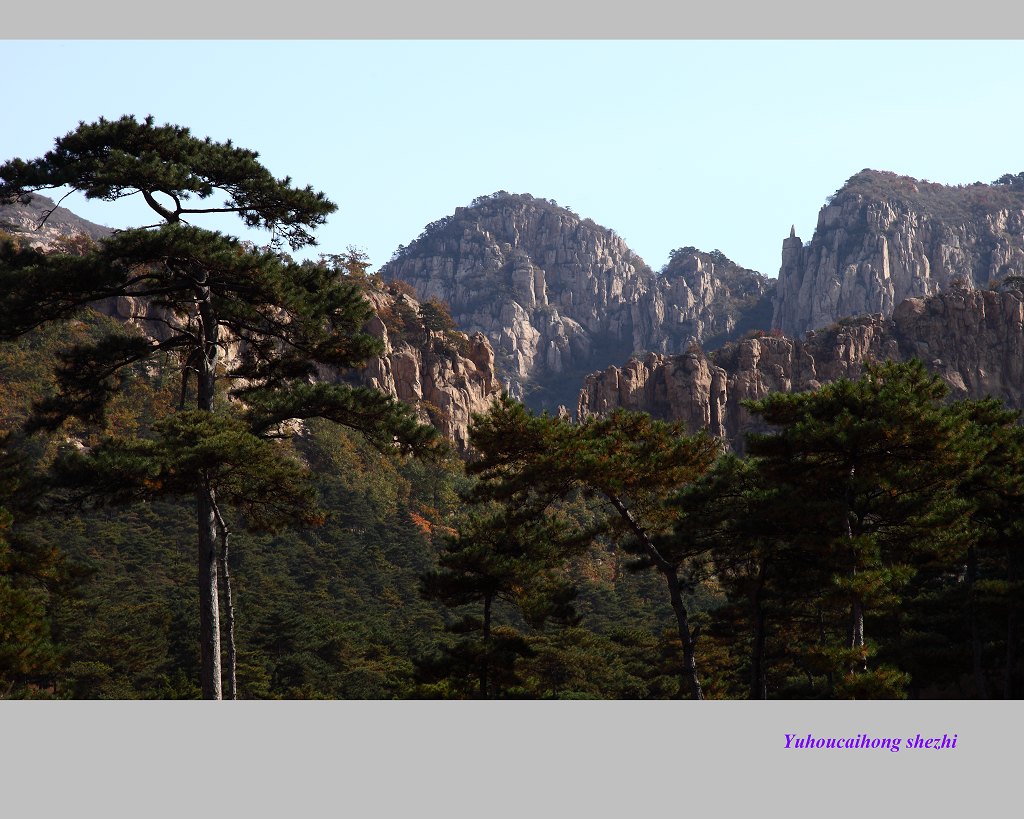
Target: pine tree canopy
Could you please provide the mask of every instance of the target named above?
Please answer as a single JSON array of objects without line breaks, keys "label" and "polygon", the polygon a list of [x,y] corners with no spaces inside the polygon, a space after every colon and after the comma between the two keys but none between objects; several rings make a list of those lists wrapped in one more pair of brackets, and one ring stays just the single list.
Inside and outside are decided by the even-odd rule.
[{"label": "pine tree canopy", "polygon": [[288,524],[314,524],[322,520],[306,468],[278,442],[270,441],[252,434],[243,420],[226,414],[186,410],[154,423],[153,437],[144,439],[122,437],[106,439],[86,453],[71,451],[57,462],[57,483],[81,503],[94,506],[190,495],[197,486],[216,489],[217,498],[242,513],[247,529],[273,532]]},{"label": "pine tree canopy", "polygon": [[538,503],[545,505],[579,491],[599,497],[611,505],[609,525],[646,530],[648,535],[670,526],[672,512],[664,502],[669,496],[704,473],[720,453],[721,443],[705,434],[687,435],[684,424],[658,421],[645,414],[622,411],[577,424],[545,415],[535,416],[521,404],[506,396],[486,415],[476,417],[470,430],[471,442],[481,455],[467,469],[481,477],[476,496],[516,502],[524,506]]},{"label": "pine tree canopy", "polygon": [[[113,121],[102,118],[91,124],[83,123],[74,131],[56,140],[55,149],[34,160],[11,159],[0,166],[0,202],[10,201],[38,190],[69,187],[90,198],[112,201],[138,193],[166,223],[177,223],[194,214],[237,213],[247,226],[268,229],[275,238],[284,238],[293,250],[316,242],[310,230],[323,223],[337,207],[313,187],[296,188],[288,177],[277,179],[258,161],[259,153],[234,146],[230,141],[220,143],[192,136],[188,128],[169,124],[157,126],[149,115],[140,123],[130,114]],[[206,200],[218,192],[226,198],[222,203],[190,207],[191,199]]]}]

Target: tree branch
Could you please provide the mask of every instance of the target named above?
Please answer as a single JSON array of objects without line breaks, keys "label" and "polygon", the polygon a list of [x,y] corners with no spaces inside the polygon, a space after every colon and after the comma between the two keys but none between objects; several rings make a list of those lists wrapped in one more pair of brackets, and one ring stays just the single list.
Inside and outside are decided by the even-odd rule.
[{"label": "tree branch", "polygon": [[46,211],[42,219],[35,228],[37,230],[41,229],[50,216],[59,208],[61,203],[69,196],[77,190],[73,189],[67,192],[54,206],[54,207]]},{"label": "tree branch", "polygon": [[666,560],[659,552],[648,534],[636,520],[632,513],[617,495],[604,489],[600,490],[612,504],[633,532],[640,540],[645,550],[659,569],[664,572],[669,571],[673,568],[673,564]]},{"label": "tree branch", "polygon": [[183,208],[178,211],[179,214],[197,214],[220,213],[237,213],[255,209],[251,207],[241,206],[235,207],[225,207],[198,209]]},{"label": "tree branch", "polygon": [[146,202],[149,206],[169,223],[173,223],[178,221],[179,212],[173,212],[169,211],[156,201],[151,192],[147,190],[141,190]]}]

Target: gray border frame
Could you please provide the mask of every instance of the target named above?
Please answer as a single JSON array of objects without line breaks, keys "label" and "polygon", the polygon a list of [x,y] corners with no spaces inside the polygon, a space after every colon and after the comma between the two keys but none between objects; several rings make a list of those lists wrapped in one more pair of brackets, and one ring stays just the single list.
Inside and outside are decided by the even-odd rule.
[{"label": "gray border frame", "polygon": [[[982,815],[1020,803],[1015,794],[1019,763],[1015,753],[1022,703],[938,701],[905,703],[687,702],[545,703],[0,703],[0,777],[7,811],[41,816],[81,810],[110,817],[315,815],[496,817],[686,815],[697,809],[725,817],[741,814],[859,816],[905,810],[911,815]],[[218,2],[186,0],[155,7],[117,0],[86,4],[55,0],[43,6],[20,3],[3,11],[2,39],[731,39],[1013,39],[1024,37],[1024,12],[987,0],[970,4],[866,1],[842,6],[811,0],[670,7],[662,0],[611,3],[604,0],[524,0],[499,6],[461,0],[362,3],[325,12],[321,3]],[[958,732],[957,751],[923,754],[786,752],[783,734],[798,730],[824,735],[866,731],[882,735]],[[31,81],[12,66],[13,81]]]},{"label": "gray border frame", "polygon": [[1013,39],[1024,35],[1024,13],[996,0],[977,0],[967,6],[947,0],[859,0],[855,3],[824,3],[819,0],[736,0],[732,2],[675,4],[662,0],[632,0],[628,3],[605,0],[517,0],[500,4],[471,0],[380,0],[330,6],[317,0],[300,0],[285,4],[263,0],[181,0],[152,7],[129,0],[96,0],[91,3],[52,0],[43,6],[19,2],[4,9],[1,37],[53,39],[317,39],[353,38],[388,39],[631,39],[765,39]]}]

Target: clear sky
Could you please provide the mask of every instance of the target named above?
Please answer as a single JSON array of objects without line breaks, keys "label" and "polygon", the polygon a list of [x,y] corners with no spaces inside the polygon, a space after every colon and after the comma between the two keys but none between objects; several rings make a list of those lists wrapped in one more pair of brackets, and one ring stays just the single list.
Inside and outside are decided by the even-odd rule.
[{"label": "clear sky", "polygon": [[[742,265],[777,276],[782,241],[792,225],[808,241],[824,200],[861,168],[876,168],[953,185],[1023,171],[1022,43],[1018,41],[653,40],[637,41],[334,40],[328,41],[0,41],[7,80],[0,110],[0,159],[39,157],[79,122],[131,113],[188,126],[196,134],[257,150],[272,172],[324,191],[340,208],[318,232],[320,252],[339,252],[350,244],[364,249],[376,268],[433,222],[480,195],[502,190],[553,199],[615,231],[656,270],[665,263],[671,249],[686,245],[721,250]],[[69,198],[64,205],[94,221],[120,228],[147,218],[132,207]],[[242,235],[240,221],[203,224]]]}]

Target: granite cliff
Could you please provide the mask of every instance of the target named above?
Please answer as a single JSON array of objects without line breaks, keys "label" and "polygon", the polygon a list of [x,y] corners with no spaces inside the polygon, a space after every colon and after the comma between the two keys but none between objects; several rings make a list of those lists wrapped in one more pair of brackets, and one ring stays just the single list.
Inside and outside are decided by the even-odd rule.
[{"label": "granite cliff", "polygon": [[[354,383],[380,390],[415,407],[422,421],[431,424],[462,452],[468,447],[468,428],[472,413],[485,413],[494,399],[502,390],[494,368],[494,353],[486,337],[479,333],[467,335],[452,328],[430,330],[424,321],[420,303],[397,287],[386,287],[373,276],[362,280],[364,295],[375,311],[363,329],[383,342],[383,352],[358,369],[344,372],[324,370],[318,374],[321,379]],[[137,299],[121,297],[94,304],[100,312],[126,322],[157,338],[168,331],[159,309]],[[227,339],[223,360],[227,365],[238,358],[238,345]]]},{"label": "granite cliff", "polygon": [[[361,277],[364,294],[375,312],[363,329],[383,341],[384,351],[360,369],[348,372],[321,372],[321,378],[348,381],[378,389],[415,406],[422,420],[432,424],[461,451],[468,446],[468,426],[472,413],[485,412],[494,398],[500,394],[500,384],[495,373],[493,350],[484,335],[477,333],[468,336],[452,327],[429,329],[422,318],[420,303],[409,295],[410,288],[387,287],[375,277]],[[81,252],[83,241],[99,240],[111,234],[111,230],[82,219],[63,208],[55,208],[51,199],[35,195],[29,203],[0,207],[0,229],[14,236],[17,241],[47,251]],[[137,297],[109,298],[91,305],[98,312],[124,322],[151,337],[162,340],[169,336],[168,322],[174,319],[165,310]],[[230,363],[238,356],[238,345],[225,338],[224,363]],[[53,210],[40,228],[44,214]]]},{"label": "granite cliff", "polygon": [[[1024,175],[1004,177],[998,184],[949,187],[874,170],[853,176],[821,210],[815,234],[806,246],[793,234],[785,241],[779,283],[732,263],[723,253],[681,246],[656,273],[613,232],[548,200],[502,192],[481,198],[429,227],[364,284],[376,314],[366,328],[384,341],[385,353],[358,372],[323,376],[352,379],[410,402],[460,448],[465,448],[470,414],[484,411],[504,387],[536,409],[575,405],[580,418],[620,407],[648,411],[658,417],[685,419],[692,429],[705,428],[739,446],[752,421],[740,402],[775,391],[805,390],[841,376],[857,377],[866,360],[921,358],[961,396],[993,395],[1024,408],[1024,345],[1021,328],[1021,296],[1012,277],[1024,274]],[[109,232],[36,195],[30,203],[0,208],[0,224],[21,239],[46,248],[65,247],[73,234],[97,240]],[[98,307],[159,337],[162,318],[136,299],[118,299]],[[436,323],[446,303],[452,315]]]},{"label": "granite cliff", "polygon": [[931,296],[957,283],[976,289],[1024,272],[1024,185],[1019,177],[1004,176],[999,183],[947,186],[885,172],[865,170],[850,178],[820,211],[814,235],[806,245],[793,233],[784,241],[772,325],[791,335],[824,326],[844,316],[874,313],[889,315],[905,298]]},{"label": "granite cliff", "polygon": [[669,263],[657,274],[613,232],[548,200],[502,192],[483,197],[430,225],[407,247],[401,247],[379,273],[384,279],[409,281],[421,299],[436,298],[448,304],[458,327],[485,334],[492,342],[506,389],[536,408],[572,403],[585,373],[640,351],[681,352],[695,339],[713,345],[758,322],[767,325],[774,281],[734,264],[720,252],[703,253],[690,246],[673,251]]},{"label": "granite cliff", "polygon": [[384,352],[362,368],[347,375],[350,380],[380,390],[416,407],[423,421],[432,424],[460,450],[468,449],[468,427],[473,413],[486,413],[492,401],[500,395],[501,387],[494,368],[494,351],[483,333],[465,334],[453,329],[429,329],[419,302],[396,288],[378,288],[371,278],[366,296],[376,312],[364,329],[384,342]]},{"label": "granite cliff", "polygon": [[685,421],[691,431],[706,429],[741,451],[743,433],[761,428],[742,405],[744,399],[756,399],[775,391],[790,392],[814,389],[823,383],[843,377],[858,378],[866,361],[919,359],[948,383],[954,398],[994,396],[1011,406],[1024,409],[1024,297],[1017,291],[975,290],[960,284],[931,297],[906,299],[888,316],[878,314],[849,318],[796,339],[774,332],[731,343],[707,355],[695,345],[683,355],[650,354],[587,376],[577,404],[578,418],[607,413],[619,407],[649,412],[657,418]]}]

